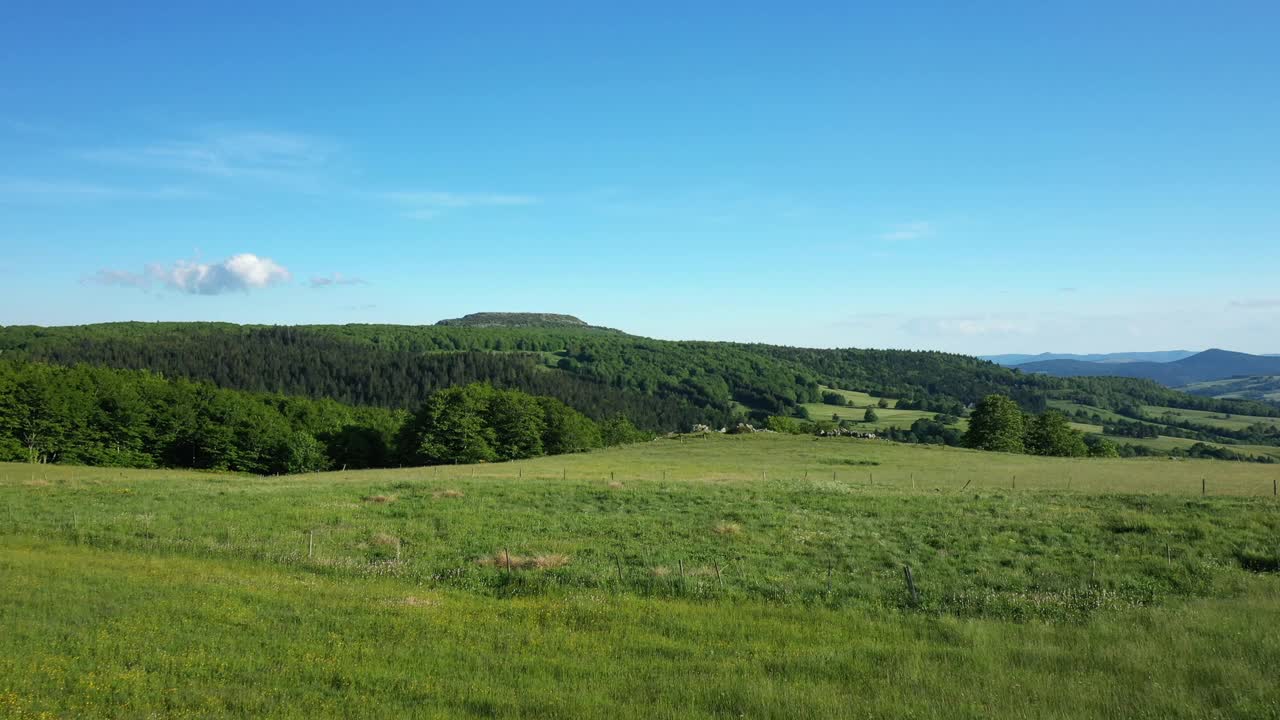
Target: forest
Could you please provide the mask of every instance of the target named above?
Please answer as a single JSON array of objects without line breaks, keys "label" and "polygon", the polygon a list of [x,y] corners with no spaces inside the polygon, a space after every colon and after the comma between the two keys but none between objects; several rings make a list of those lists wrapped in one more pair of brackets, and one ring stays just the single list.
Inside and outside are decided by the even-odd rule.
[{"label": "forest", "polygon": [[645,430],[656,431],[682,430],[700,422],[721,428],[744,418],[761,422],[774,415],[797,415],[800,404],[821,401],[820,385],[899,398],[899,406],[954,415],[992,393],[1012,397],[1026,412],[1043,413],[1050,398],[1112,409],[1145,404],[1272,417],[1280,416],[1280,408],[1260,402],[1206,398],[1173,391],[1147,380],[1099,377],[1061,378],[1023,373],[972,357],[938,352],[846,349],[823,350],[717,342],[655,340],[595,327],[499,327],[371,325],[247,326],[218,323],[114,323],[71,327],[0,327],[0,356],[62,364],[86,363],[126,369],[147,369],[168,376],[210,381],[224,388],[332,399],[355,405],[415,411],[432,391],[478,381],[558,399],[597,421],[621,414]]},{"label": "forest", "polygon": [[[336,401],[221,389],[209,382],[166,378],[153,372],[121,370],[85,365],[64,366],[0,359],[0,460],[144,468],[164,467],[238,471],[259,474],[305,473],[329,469],[504,460],[573,452],[650,438],[620,414],[598,423],[555,399],[477,384],[430,393],[418,412],[346,405]],[[453,402],[461,394],[469,403]]]}]

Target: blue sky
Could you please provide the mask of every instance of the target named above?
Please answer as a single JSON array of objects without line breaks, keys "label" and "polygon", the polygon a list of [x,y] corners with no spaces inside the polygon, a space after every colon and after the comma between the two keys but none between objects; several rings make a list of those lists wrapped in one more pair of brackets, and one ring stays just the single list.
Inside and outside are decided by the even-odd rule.
[{"label": "blue sky", "polygon": [[419,3],[362,7],[214,5],[20,2],[7,6],[0,44],[0,324],[65,324],[119,320],[223,320],[260,323],[425,322],[482,310],[553,311],[656,337],[766,341],[801,345],[929,348],[974,353],[1226,347],[1280,353],[1280,46],[1274,40],[1280,9],[1275,3],[1089,3],[646,3],[620,10],[611,3]]}]

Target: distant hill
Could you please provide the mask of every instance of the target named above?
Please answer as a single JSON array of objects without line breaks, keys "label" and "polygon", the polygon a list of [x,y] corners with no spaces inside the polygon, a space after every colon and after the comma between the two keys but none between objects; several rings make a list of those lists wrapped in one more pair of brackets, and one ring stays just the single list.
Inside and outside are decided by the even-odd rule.
[{"label": "distant hill", "polygon": [[1062,377],[1096,377],[1105,376],[1149,379],[1169,387],[1179,387],[1209,381],[1260,375],[1280,375],[1280,358],[1212,349],[1172,362],[1148,362],[1104,363],[1065,359],[1026,363],[1018,366],[1022,372],[1039,373]]},{"label": "distant hill", "polygon": [[1172,362],[1195,355],[1196,351],[1182,350],[1172,350],[1168,351],[1126,352],[1097,354],[1046,353],[1034,354],[1006,354],[981,356],[981,359],[1007,366],[1019,366],[1027,363],[1055,360],[1073,360],[1097,363],[1153,362],[1160,363]]},{"label": "distant hill", "polygon": [[[1041,412],[1054,400],[1110,410],[1148,405],[1243,415],[1280,416],[1276,407],[1240,400],[1222,400],[1176,392],[1149,380],[1120,377],[1062,378],[1010,369],[972,357],[936,352],[859,349],[820,349],[720,342],[658,340],[592,326],[572,316],[518,313],[484,313],[432,326],[360,325],[269,326],[216,323],[117,323],[71,327],[0,326],[0,362],[32,362],[62,365],[88,364],[149,371],[168,377],[207,380],[222,388],[329,399],[349,405],[414,410],[435,390],[478,381],[557,399],[597,421],[623,415],[646,431],[684,430],[698,423],[722,428],[742,420],[764,422],[773,415],[803,416],[805,405],[822,401],[823,387],[857,391],[895,400],[896,409],[962,416],[968,406],[995,392],[1010,397],[1030,412]],[[1141,363],[1081,363],[1089,369],[1126,370]],[[7,393],[0,386],[0,410]],[[1260,359],[1280,366],[1280,359]]]},{"label": "distant hill", "polygon": [[1218,398],[1232,398],[1264,401],[1275,403],[1280,402],[1280,375],[1264,375],[1239,378],[1207,381],[1193,384],[1180,388],[1184,392]]},{"label": "distant hill", "polygon": [[572,315],[548,313],[502,312],[479,312],[466,315],[460,318],[441,320],[435,324],[442,326],[488,328],[586,328],[595,327]]}]

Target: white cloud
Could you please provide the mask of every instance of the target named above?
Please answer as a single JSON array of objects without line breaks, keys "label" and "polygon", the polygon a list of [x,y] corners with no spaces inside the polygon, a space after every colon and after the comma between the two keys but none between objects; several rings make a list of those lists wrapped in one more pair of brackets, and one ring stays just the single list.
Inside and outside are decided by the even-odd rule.
[{"label": "white cloud", "polygon": [[916,221],[895,226],[879,236],[881,240],[890,241],[904,241],[920,239],[934,235],[935,229],[932,223],[924,221]]},{"label": "white cloud", "polygon": [[535,205],[540,201],[537,197],[521,194],[479,193],[465,193],[430,191],[400,191],[383,193],[381,197],[404,208],[403,215],[408,218],[425,220],[435,218],[448,211],[486,207],[514,207]]},{"label": "white cloud", "polygon": [[102,284],[142,288],[149,288],[158,285],[167,289],[187,294],[210,295],[264,288],[288,282],[292,276],[288,270],[271,259],[243,252],[217,263],[205,263],[194,260],[181,260],[168,265],[157,263],[149,264],[140,274],[130,271],[106,269],[98,271],[93,280]]},{"label": "white cloud", "polygon": [[364,285],[368,283],[362,278],[348,276],[337,271],[326,276],[313,276],[309,281],[310,288],[322,288],[349,285]]}]

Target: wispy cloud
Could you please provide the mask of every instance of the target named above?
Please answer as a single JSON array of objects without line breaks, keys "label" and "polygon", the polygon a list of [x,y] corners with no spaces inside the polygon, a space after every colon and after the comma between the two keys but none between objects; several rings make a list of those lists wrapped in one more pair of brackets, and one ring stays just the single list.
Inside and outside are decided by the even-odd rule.
[{"label": "wispy cloud", "polygon": [[175,186],[166,186],[151,188],[143,188],[75,181],[26,178],[0,178],[0,201],[36,201],[41,202],[75,200],[169,199],[198,197],[206,194],[192,189]]},{"label": "wispy cloud", "polygon": [[910,334],[926,337],[951,336],[972,337],[1023,335],[1033,333],[1036,329],[1035,323],[1019,318],[986,315],[982,316],[923,317],[911,318],[903,324],[902,329]]},{"label": "wispy cloud", "polygon": [[403,216],[414,219],[432,219],[448,211],[487,207],[513,207],[534,205],[539,203],[539,197],[521,194],[479,193],[466,193],[431,191],[399,191],[382,193],[381,198],[403,207]]},{"label": "wispy cloud", "polygon": [[1229,303],[1229,307],[1240,309],[1280,309],[1280,298],[1249,298],[1251,299],[1234,300]]},{"label": "wispy cloud", "polygon": [[171,264],[154,263],[146,266],[141,272],[111,269],[102,269],[89,280],[102,284],[147,289],[157,286],[184,294],[213,295],[264,288],[288,282],[292,276],[288,270],[269,258],[261,257],[251,253],[241,253],[216,263],[207,263],[196,260],[180,260]]},{"label": "wispy cloud", "polygon": [[326,276],[315,276],[311,277],[308,283],[311,288],[316,289],[340,286],[363,285],[367,284],[367,281],[361,278],[348,276],[337,271]]},{"label": "wispy cloud", "polygon": [[210,132],[190,139],[166,140],[136,145],[96,149],[84,153],[85,158],[98,162],[224,179],[246,179],[292,183],[317,181],[320,171],[331,163],[335,148],[329,143],[303,134],[261,131]]},{"label": "wispy cloud", "polygon": [[932,223],[924,221],[916,221],[908,223],[897,225],[884,232],[879,236],[881,240],[890,241],[906,241],[920,239],[931,236],[935,233],[935,228]]}]

